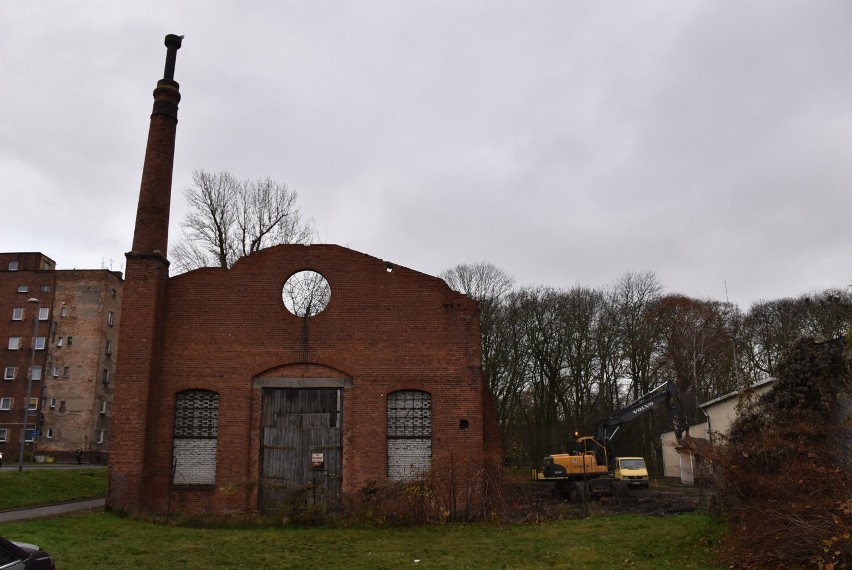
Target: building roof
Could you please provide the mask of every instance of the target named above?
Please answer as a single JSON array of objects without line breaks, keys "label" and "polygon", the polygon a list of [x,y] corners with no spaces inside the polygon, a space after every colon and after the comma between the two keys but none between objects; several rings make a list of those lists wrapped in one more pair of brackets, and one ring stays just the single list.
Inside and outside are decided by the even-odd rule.
[{"label": "building roof", "polygon": [[[741,394],[741,390],[736,390],[729,393],[710,400],[699,405],[700,408],[705,408],[728,400],[737,397]],[[775,381],[775,378],[770,377],[754,383],[750,388],[757,388],[768,385]]]}]

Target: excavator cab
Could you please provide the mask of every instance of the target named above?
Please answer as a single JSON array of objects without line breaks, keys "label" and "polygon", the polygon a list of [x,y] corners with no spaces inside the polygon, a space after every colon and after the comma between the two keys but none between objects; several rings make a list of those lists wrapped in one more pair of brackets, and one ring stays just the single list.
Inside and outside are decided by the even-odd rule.
[{"label": "excavator cab", "polygon": [[607,448],[603,443],[598,441],[595,437],[589,436],[578,437],[578,432],[573,432],[577,439],[569,444],[569,452],[574,455],[594,456],[596,466],[608,466],[609,454]]}]

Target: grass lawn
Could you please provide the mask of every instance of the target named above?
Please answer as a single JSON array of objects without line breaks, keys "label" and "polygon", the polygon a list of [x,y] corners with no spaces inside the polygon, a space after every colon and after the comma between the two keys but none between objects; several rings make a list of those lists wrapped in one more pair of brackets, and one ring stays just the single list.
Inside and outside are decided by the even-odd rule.
[{"label": "grass lawn", "polygon": [[7,524],[0,526],[0,534],[21,541],[37,543],[55,556],[58,568],[67,569],[242,568],[341,568],[366,569],[417,568],[441,569],[486,568],[654,568],[703,569],[724,568],[713,561],[712,547],[717,544],[724,527],[710,516],[692,514],[663,517],[625,515],[533,525],[500,526],[488,524],[440,525],[412,528],[304,528],[203,529],[156,525],[99,512]]},{"label": "grass lawn", "polygon": [[34,469],[21,471],[0,471],[0,510],[6,510],[102,497],[106,496],[107,486],[107,472],[105,468],[94,469]]},{"label": "grass lawn", "polygon": [[[0,535],[15,540],[39,544],[54,556],[60,569],[228,568],[347,568],[360,569],[410,568],[451,569],[476,568],[658,568],[706,569],[723,568],[713,560],[713,547],[718,544],[724,527],[715,518],[699,514],[664,517],[622,515],[530,525],[459,524],[404,528],[348,527],[298,527],[203,529],[153,524],[100,512],[13,523],[0,524]],[[106,469],[60,470],[33,470],[0,472],[0,510],[105,496],[106,490]]]}]

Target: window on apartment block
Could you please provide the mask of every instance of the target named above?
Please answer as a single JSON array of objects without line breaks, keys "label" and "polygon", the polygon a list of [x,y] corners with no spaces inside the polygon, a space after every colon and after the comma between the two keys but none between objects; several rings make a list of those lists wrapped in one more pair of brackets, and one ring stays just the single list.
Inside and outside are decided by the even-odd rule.
[{"label": "window on apartment block", "polygon": [[19,321],[23,320],[24,310],[23,308],[13,308],[12,320],[15,321]]},{"label": "window on apartment block", "polygon": [[34,411],[38,410],[39,398],[37,397],[30,397],[28,403],[28,410],[30,411]]},{"label": "window on apartment block", "polygon": [[17,260],[10,260],[8,264],[8,270],[11,271],[17,271],[19,268],[19,261]]},{"label": "window on apartment block", "polygon": [[7,442],[8,436],[8,429],[6,428],[0,428],[0,442]]},{"label": "window on apartment block", "polygon": [[97,444],[103,444],[105,441],[105,430],[101,429],[102,430],[98,430]]},{"label": "window on apartment block", "polygon": [[40,307],[39,309],[38,320],[43,321],[45,321],[49,319],[50,310],[49,307]]},{"label": "window on apartment block", "polygon": [[55,409],[56,405],[56,400],[55,398],[51,398],[49,401],[49,405],[50,409]]},{"label": "window on apartment block", "polygon": [[11,350],[20,350],[21,346],[21,337],[10,337],[8,343],[8,349]]},{"label": "window on apartment block", "polygon": [[0,400],[0,411],[8,411],[12,409],[14,403],[14,399],[10,397],[2,397]]},{"label": "window on apartment block", "polygon": [[36,350],[44,350],[46,345],[46,337],[35,337],[35,339],[34,346]]},{"label": "window on apartment block", "polygon": [[175,424],[173,436],[173,483],[180,485],[211,485],[215,484],[218,429],[219,394],[205,390],[188,390],[176,394],[175,407]]},{"label": "window on apartment block", "polygon": [[30,443],[34,441],[34,434],[35,428],[28,428],[25,433],[25,441],[26,443]]},{"label": "window on apartment block", "polygon": [[53,429],[51,428],[47,428],[45,432],[45,437],[48,439],[52,439],[53,437]]},{"label": "window on apartment block", "polygon": [[117,294],[117,290],[115,288],[111,288],[111,294],[112,298],[116,298]]},{"label": "window on apartment block", "polygon": [[105,415],[107,410],[107,401],[103,399],[100,403],[100,406],[99,411],[100,415]]},{"label": "window on apartment block", "polygon": [[[112,353],[112,344],[110,340],[107,340],[105,346],[105,354],[107,355],[111,355]],[[69,340],[70,342],[70,338],[69,336]]]},{"label": "window on apartment block", "polygon": [[61,317],[66,317],[68,314],[68,307],[66,306],[62,306],[60,312]]},{"label": "window on apartment block", "polygon": [[69,335],[66,340],[67,341],[67,345],[68,347],[72,346],[73,342],[73,337]]},{"label": "window on apartment block", "polygon": [[17,292],[20,293],[27,293],[29,292],[29,288],[28,285],[19,285],[17,289]]},{"label": "window on apartment block", "polygon": [[41,285],[40,287],[40,291],[46,293],[51,291],[51,286],[49,285]]},{"label": "window on apartment block", "polygon": [[110,310],[107,315],[107,324],[111,327],[114,323],[114,313]]},{"label": "window on apartment block", "polygon": [[109,385],[110,373],[108,369],[104,369],[102,375],[102,383],[105,385]]},{"label": "window on apartment block", "polygon": [[42,378],[42,367],[40,366],[33,366],[31,370],[31,379],[34,381],[40,381]]},{"label": "window on apartment block", "polygon": [[63,337],[61,336],[57,337],[56,346],[58,348],[61,348],[63,345]]},{"label": "window on apartment block", "polygon": [[431,393],[414,390],[404,390],[387,394],[387,433],[388,479],[395,481],[408,481],[418,479],[426,473],[430,465],[432,452]]},{"label": "window on apartment block", "polygon": [[55,378],[59,377],[59,370],[60,370],[58,366],[54,366],[52,369],[52,376]]},{"label": "window on apartment block", "polygon": [[17,368],[15,367],[5,367],[4,374],[4,380],[15,380],[17,375]]},{"label": "window on apartment block", "polygon": [[66,367],[63,368],[63,377],[65,378],[69,378],[70,376],[70,368],[66,366]]}]

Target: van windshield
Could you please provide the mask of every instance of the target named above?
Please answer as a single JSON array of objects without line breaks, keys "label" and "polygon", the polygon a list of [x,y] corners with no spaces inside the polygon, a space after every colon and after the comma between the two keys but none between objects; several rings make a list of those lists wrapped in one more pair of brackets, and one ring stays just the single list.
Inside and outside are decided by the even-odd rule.
[{"label": "van windshield", "polygon": [[646,467],[645,464],[644,459],[640,458],[634,458],[632,459],[620,459],[620,465],[621,469],[642,469]]}]

